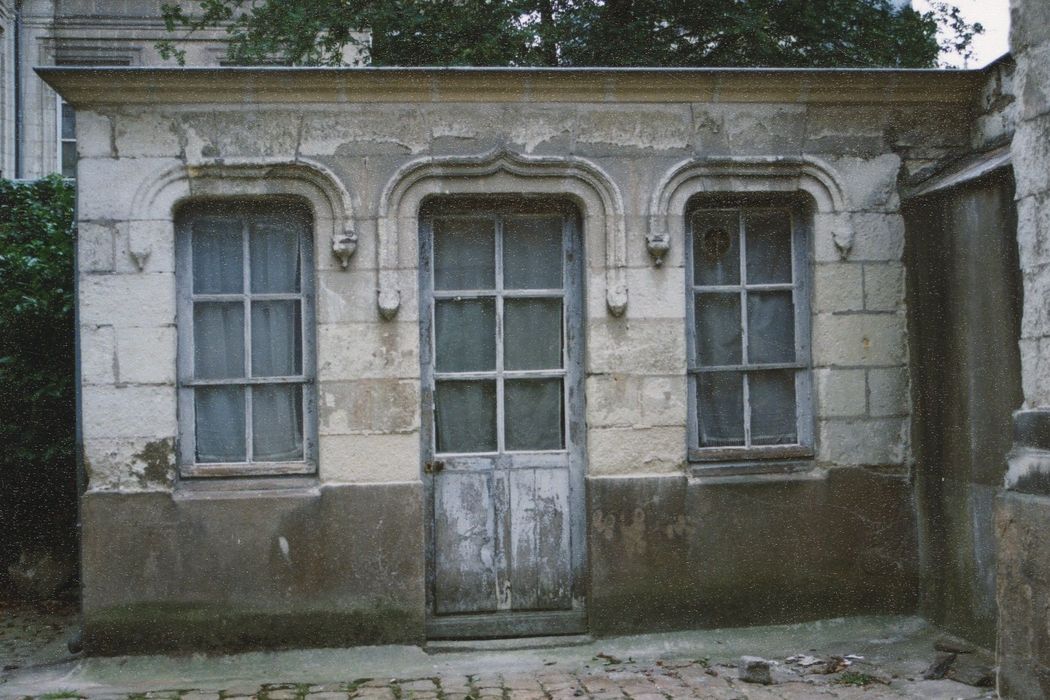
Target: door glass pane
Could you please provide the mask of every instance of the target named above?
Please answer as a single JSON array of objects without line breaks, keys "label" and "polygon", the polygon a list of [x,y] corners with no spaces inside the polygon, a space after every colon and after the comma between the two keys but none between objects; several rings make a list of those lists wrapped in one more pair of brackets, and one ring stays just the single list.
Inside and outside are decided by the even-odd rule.
[{"label": "door glass pane", "polygon": [[438,300],[435,305],[436,369],[441,372],[491,371],[495,369],[496,349],[495,299],[478,299],[474,300]]},{"label": "door glass pane", "polygon": [[698,373],[696,381],[699,425],[699,447],[709,447],[742,446],[744,442],[743,399],[742,374],[737,372]]},{"label": "door glass pane", "polygon": [[791,230],[790,213],[784,210],[751,211],[745,214],[747,263],[747,284],[791,283],[792,278]]},{"label": "door glass pane", "polygon": [[737,212],[698,212],[694,215],[692,232],[693,244],[694,286],[735,285],[740,283],[739,221]]},{"label": "door glass pane", "polygon": [[742,351],[740,308],[740,295],[735,293],[722,293],[697,294],[695,298],[696,344],[699,365],[704,366],[736,365],[741,363]]},{"label": "door glass pane", "polygon": [[562,237],[563,223],[560,217],[509,217],[505,220],[503,241],[504,289],[561,289],[563,282],[563,254]]},{"label": "door glass pane", "polygon": [[504,302],[504,367],[508,370],[554,369],[562,368],[562,299],[516,299],[506,298]]},{"label": "door glass pane", "polygon": [[63,141],[61,144],[61,174],[67,178],[73,178],[76,176],[77,154],[77,147],[75,141]]},{"label": "door glass pane", "polygon": [[505,446],[507,450],[556,450],[564,448],[563,428],[564,424],[562,379],[543,379],[539,380],[507,380],[504,387],[505,397]]},{"label": "door glass pane", "polygon": [[61,139],[75,139],[75,110],[71,105],[63,101],[61,104]]},{"label": "door glass pane", "polygon": [[438,290],[470,290],[495,288],[495,238],[494,219],[436,218],[433,223],[434,269],[434,287]]},{"label": "door glass pane", "polygon": [[773,292],[748,292],[748,329],[749,357],[750,363],[782,363],[795,361],[794,307],[792,291],[777,291]]},{"label": "door glass pane", "polygon": [[194,376],[199,379],[240,378],[244,376],[244,313],[243,302],[198,302],[193,305],[194,361]]},{"label": "door glass pane", "polygon": [[277,300],[273,301],[253,301],[251,305],[252,313],[252,377],[280,376],[294,376],[302,374],[302,327],[300,302],[296,300]]},{"label": "door glass pane", "polygon": [[253,461],[299,461],[303,459],[303,411],[302,386],[294,384],[282,385],[257,385],[252,388]]},{"label": "door glass pane", "polygon": [[301,285],[300,275],[301,267],[299,258],[300,250],[300,231],[289,222],[277,220],[258,222],[253,226],[249,240],[251,288],[253,293],[290,293],[299,292]]},{"label": "door glass pane", "polygon": [[437,451],[462,453],[481,452],[492,452],[497,449],[496,428],[496,381],[438,381],[435,388],[434,407]]},{"label": "door glass pane", "polygon": [[199,294],[212,293],[240,293],[243,289],[243,253],[240,220],[231,218],[208,217],[194,220],[192,237],[193,283],[194,292]]},{"label": "door glass pane", "polygon": [[798,444],[797,431],[795,385],[795,372],[791,370],[753,372],[748,375],[751,412],[751,427],[752,445]]},{"label": "door glass pane", "polygon": [[246,461],[245,420],[245,387],[217,386],[215,387],[199,387],[194,390],[196,450],[196,459],[197,463],[241,462]]}]

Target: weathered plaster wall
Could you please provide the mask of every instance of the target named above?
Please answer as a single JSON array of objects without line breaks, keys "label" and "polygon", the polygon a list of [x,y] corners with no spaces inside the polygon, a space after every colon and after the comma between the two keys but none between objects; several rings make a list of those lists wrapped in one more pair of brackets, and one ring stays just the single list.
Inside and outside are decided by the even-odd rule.
[{"label": "weathered plaster wall", "polygon": [[997,528],[999,539],[999,565],[998,576],[1000,689],[1006,697],[1041,698],[1050,695],[1050,569],[1050,538],[1046,537],[1050,508],[1050,439],[1050,317],[1047,313],[1047,300],[1050,296],[1050,69],[1050,7],[1044,0],[1011,0],[1011,48],[1017,62],[1018,125],[1011,149],[1017,186],[1018,238],[1025,301],[1020,345],[1025,408],[1014,417],[1014,445],[1005,482],[1006,490],[997,503]]},{"label": "weathered plaster wall", "polygon": [[985,647],[994,649],[997,612],[995,601],[996,554],[993,506],[1006,470],[1006,456],[1012,444],[1012,412],[1021,405],[1019,339],[1022,298],[1017,248],[1013,179],[1005,169],[977,181],[909,201],[904,211],[907,224],[906,258],[914,408],[915,480],[921,540],[923,611],[930,620]]},{"label": "weathered plaster wall", "polygon": [[[915,520],[908,476],[911,457],[904,232],[897,178],[971,146],[969,109],[941,103],[731,102],[476,101],[445,102],[416,90],[416,101],[291,105],[231,101],[177,106],[78,105],[81,317],[85,454],[89,491],[85,498],[85,615],[102,649],[124,644],[128,627],[111,621],[114,608],[128,616],[157,605],[192,618],[227,585],[253,604],[245,614],[286,605],[293,613],[314,611],[319,600],[313,577],[291,599],[272,583],[279,575],[276,559],[241,570],[221,562],[226,541],[209,524],[211,503],[231,498],[219,484],[201,492],[176,478],[175,303],[172,206],[186,197],[284,193],[302,176],[313,183],[301,190],[319,214],[316,236],[320,454],[317,493],[297,495],[307,519],[357,517],[362,499],[346,498],[346,514],[319,506],[329,494],[394,484],[414,502],[421,499],[416,199],[409,175],[424,172],[438,191],[567,193],[583,210],[586,257],[586,410],[591,622],[596,631],[789,620],[832,614],[913,611],[918,591]],[[813,200],[813,352],[817,449],[810,474],[717,478],[692,476],[686,461],[685,288],[681,211],[654,212],[653,201],[685,202],[686,193],[707,190],[811,192]],[[155,522],[205,538],[206,557],[177,543],[129,552],[109,547],[116,501],[131,503],[118,528],[132,533]],[[396,522],[419,535],[418,561],[408,565],[401,556],[375,576],[375,589],[423,590],[422,509],[396,509]],[[184,561],[213,578],[200,596],[189,599],[160,585]],[[244,527],[245,546],[269,552],[287,531],[279,518],[263,527]],[[321,578],[344,596],[331,605],[345,611],[369,604],[371,587],[358,594],[332,570]],[[347,270],[332,253],[332,237],[345,223],[359,238]],[[654,222],[669,233],[670,250],[662,266],[654,266],[645,246]],[[106,570],[116,560],[146,566],[134,591]],[[416,616],[402,617],[382,638],[421,636],[422,600]],[[386,535],[370,539],[364,551],[378,557],[390,545]],[[351,622],[345,638],[375,634]],[[186,634],[194,645],[229,641]],[[627,289],[625,314],[611,314]],[[330,555],[343,545],[334,540],[320,545]],[[341,199],[342,215],[324,202]]]}]

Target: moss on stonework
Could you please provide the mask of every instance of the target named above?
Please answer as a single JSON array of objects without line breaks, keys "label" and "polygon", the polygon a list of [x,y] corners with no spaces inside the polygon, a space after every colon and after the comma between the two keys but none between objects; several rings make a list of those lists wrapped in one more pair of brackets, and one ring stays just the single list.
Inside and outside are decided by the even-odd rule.
[{"label": "moss on stonework", "polygon": [[145,464],[142,472],[138,477],[141,486],[157,485],[169,487],[173,484],[175,467],[174,452],[174,443],[171,438],[148,442],[141,451],[132,456]]}]

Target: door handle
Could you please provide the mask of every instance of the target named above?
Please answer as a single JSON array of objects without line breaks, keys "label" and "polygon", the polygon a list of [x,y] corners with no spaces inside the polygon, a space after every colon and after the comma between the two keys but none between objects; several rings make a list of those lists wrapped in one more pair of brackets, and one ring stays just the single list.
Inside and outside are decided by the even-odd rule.
[{"label": "door handle", "polygon": [[445,464],[441,461],[429,461],[424,464],[424,472],[428,474],[436,474],[444,470]]}]

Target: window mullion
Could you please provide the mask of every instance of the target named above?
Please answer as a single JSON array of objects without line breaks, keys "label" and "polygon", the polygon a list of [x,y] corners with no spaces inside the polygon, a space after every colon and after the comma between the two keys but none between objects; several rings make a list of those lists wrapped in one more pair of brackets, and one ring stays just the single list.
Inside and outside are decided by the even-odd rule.
[{"label": "window mullion", "polygon": [[504,220],[502,216],[497,216],[495,222],[495,246],[496,318],[495,330],[496,334],[496,365],[497,395],[496,399],[497,419],[497,450],[501,455],[505,450],[505,434],[504,383],[503,373],[504,369],[504,358],[503,325],[504,317],[503,288],[503,248]]},{"label": "window mullion", "polygon": [[[740,297],[741,311],[740,315],[742,346],[742,362],[745,366],[749,363],[748,310],[747,303],[747,280],[746,271],[747,255],[745,217],[742,209],[738,214],[739,240],[740,278],[741,282]],[[745,446],[751,447],[751,417],[749,387],[749,375],[745,370],[742,381],[742,393],[744,440]]]},{"label": "window mullion", "polygon": [[[252,358],[251,287],[249,235],[250,227],[248,217],[244,217],[242,228],[242,275],[244,314],[244,365],[243,372],[246,379],[251,377]],[[253,462],[253,395],[251,386],[247,384],[244,386],[245,396],[245,446],[246,462]]]}]

